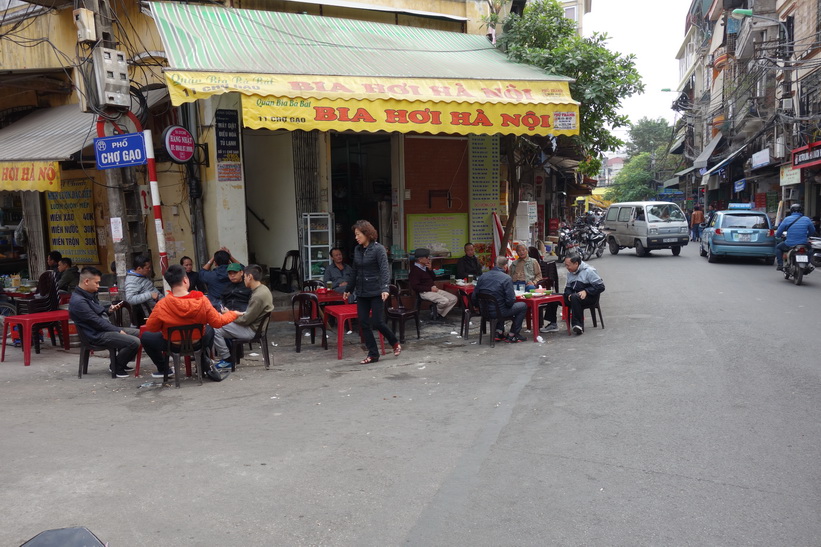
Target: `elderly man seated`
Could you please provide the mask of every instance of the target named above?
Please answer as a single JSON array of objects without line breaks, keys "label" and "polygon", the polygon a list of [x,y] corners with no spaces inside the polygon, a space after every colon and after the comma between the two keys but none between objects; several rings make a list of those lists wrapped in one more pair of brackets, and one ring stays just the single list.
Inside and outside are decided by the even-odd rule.
[{"label": "elderly man seated", "polygon": [[527,248],[524,244],[517,244],[516,251],[518,258],[513,263],[511,267],[511,279],[518,290],[532,290],[536,288],[536,284],[542,279],[541,268],[539,262],[535,259],[530,257]]},{"label": "elderly man seated", "polygon": [[[521,329],[527,309],[526,303],[515,301],[515,294],[511,278],[506,272],[508,259],[504,256],[498,256],[496,260],[496,266],[479,278],[472,296],[473,304],[478,306],[478,294],[485,294],[492,295],[499,305],[502,316],[498,318],[495,336],[496,341],[506,341],[512,343],[521,342],[527,340],[521,334]],[[512,324],[509,334],[505,337],[504,328],[504,323],[507,318],[512,318]],[[495,308],[490,308],[489,313],[492,318],[495,314]]]},{"label": "elderly man seated", "polygon": [[[574,254],[567,257],[564,263],[567,270],[567,276],[564,294],[564,306],[570,306],[572,330],[576,335],[584,334],[584,309],[595,308],[599,301],[599,296],[605,289],[603,281],[596,269],[584,262],[579,255]],[[559,303],[552,302],[547,305],[545,317],[549,324],[540,332],[554,332],[558,330],[557,322],[557,310]]]},{"label": "elderly man seated", "polygon": [[419,294],[422,299],[433,303],[431,310],[431,321],[443,321],[446,316],[457,303],[457,298],[454,294],[440,289],[434,284],[435,274],[431,268],[430,250],[424,248],[419,248],[414,252],[416,260],[409,273],[409,284],[412,290]]}]

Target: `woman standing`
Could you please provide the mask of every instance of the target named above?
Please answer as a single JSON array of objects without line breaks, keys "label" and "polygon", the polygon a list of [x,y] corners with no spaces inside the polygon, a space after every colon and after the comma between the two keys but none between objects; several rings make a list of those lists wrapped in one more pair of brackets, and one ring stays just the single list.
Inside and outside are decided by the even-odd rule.
[{"label": "woman standing", "polygon": [[[361,361],[361,365],[378,361],[379,357],[378,347],[372,329],[376,328],[386,337],[393,348],[395,357],[401,353],[401,347],[396,336],[385,323],[383,318],[384,302],[389,296],[388,288],[390,273],[386,249],[376,241],[378,233],[371,223],[365,220],[359,220],[352,226],[358,245],[355,247],[351,278],[347,287],[353,287],[356,293],[358,317],[368,351],[367,357]],[[347,300],[348,292],[343,296]]]}]

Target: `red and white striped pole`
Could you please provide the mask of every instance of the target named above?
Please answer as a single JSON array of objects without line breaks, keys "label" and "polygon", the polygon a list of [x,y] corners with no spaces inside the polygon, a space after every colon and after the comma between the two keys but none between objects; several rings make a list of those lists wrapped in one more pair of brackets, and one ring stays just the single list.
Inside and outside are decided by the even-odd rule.
[{"label": "red and white striped pole", "polygon": [[[167,270],[169,265],[162,217],[161,202],[158,184],[155,158],[154,154],[152,134],[151,130],[144,130],[143,133],[145,145],[148,172],[153,211],[161,270],[163,276]],[[166,291],[171,289],[163,277],[163,283]]]}]

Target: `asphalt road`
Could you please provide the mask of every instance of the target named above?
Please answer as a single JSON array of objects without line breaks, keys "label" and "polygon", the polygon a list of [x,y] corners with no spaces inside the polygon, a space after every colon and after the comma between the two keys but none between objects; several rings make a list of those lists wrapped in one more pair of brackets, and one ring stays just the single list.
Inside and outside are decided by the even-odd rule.
[{"label": "asphalt road", "polygon": [[402,356],[361,367],[355,345],[346,348],[346,360],[310,345],[296,356],[287,325],[279,325],[273,371],[251,362],[220,384],[185,382],[182,389],[141,387],[142,379],[113,380],[101,373],[102,359],[82,381],[76,378],[77,355],[53,351],[25,369],[16,349],[0,368],[0,507],[0,545],[15,545],[45,529],[84,524],[111,545],[338,545],[342,546],[427,545],[714,545],[821,546],[821,422],[819,360],[813,344],[821,321],[821,271],[810,275],[799,288],[786,281],[770,266],[739,260],[710,265],[689,245],[678,258],[665,250],[640,259],[627,250],[592,260],[608,286],[602,300],[606,330],[588,328],[581,338],[551,333],[546,344],[479,345],[452,336],[447,328],[423,328],[423,341],[411,340]]}]

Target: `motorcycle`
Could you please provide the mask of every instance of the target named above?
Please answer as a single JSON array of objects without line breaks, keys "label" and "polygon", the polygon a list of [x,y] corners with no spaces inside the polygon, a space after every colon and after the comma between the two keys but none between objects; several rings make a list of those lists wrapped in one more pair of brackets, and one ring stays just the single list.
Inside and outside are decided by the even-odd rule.
[{"label": "motorcycle", "polygon": [[821,267],[821,237],[810,237],[809,242],[812,248],[811,264],[816,267]]},{"label": "motorcycle", "polygon": [[811,262],[813,251],[813,246],[806,244],[800,244],[791,248],[786,252],[786,256],[783,268],[784,278],[788,280],[791,276],[795,285],[802,285],[803,277],[813,271],[814,267]]},{"label": "motorcycle", "polygon": [[563,225],[558,229],[558,239],[555,252],[558,261],[563,261],[567,255],[568,251],[576,246],[576,242],[571,231],[567,226]]},{"label": "motorcycle", "polygon": [[606,239],[606,235],[603,230],[596,226],[592,226],[590,232],[591,230],[590,238],[593,249],[592,256],[593,252],[597,258],[601,258],[603,256],[605,248],[607,243]]}]

